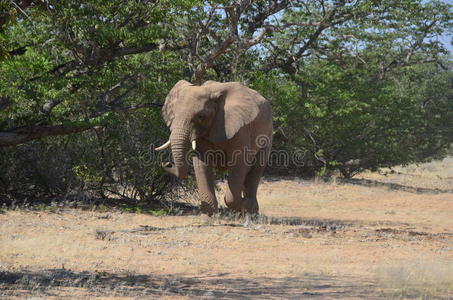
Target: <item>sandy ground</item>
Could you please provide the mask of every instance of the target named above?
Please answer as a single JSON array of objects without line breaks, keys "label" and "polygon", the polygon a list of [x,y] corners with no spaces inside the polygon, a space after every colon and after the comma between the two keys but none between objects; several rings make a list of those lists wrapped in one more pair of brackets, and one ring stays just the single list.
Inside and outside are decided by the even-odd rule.
[{"label": "sandy ground", "polygon": [[225,215],[213,219],[194,214],[157,217],[151,215],[116,212],[85,211],[74,209],[62,209],[55,212],[43,211],[6,211],[0,215],[0,296],[7,298],[98,298],[246,299],[453,299],[453,158],[440,162],[397,169],[392,173],[363,173],[351,181],[333,180],[329,182],[268,178],[262,184],[258,193],[262,216],[257,219],[240,219]]}]

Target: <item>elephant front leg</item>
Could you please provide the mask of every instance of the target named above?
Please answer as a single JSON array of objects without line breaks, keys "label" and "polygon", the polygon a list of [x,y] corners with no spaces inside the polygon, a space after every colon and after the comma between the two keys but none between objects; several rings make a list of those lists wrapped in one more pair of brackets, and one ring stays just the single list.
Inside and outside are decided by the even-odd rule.
[{"label": "elephant front leg", "polygon": [[217,200],[215,194],[214,181],[214,177],[213,173],[212,168],[206,165],[207,164],[198,158],[199,157],[194,156],[193,161],[196,178],[198,188],[198,192],[201,203],[201,208],[202,212],[211,216],[212,215],[218,213],[218,205]]}]

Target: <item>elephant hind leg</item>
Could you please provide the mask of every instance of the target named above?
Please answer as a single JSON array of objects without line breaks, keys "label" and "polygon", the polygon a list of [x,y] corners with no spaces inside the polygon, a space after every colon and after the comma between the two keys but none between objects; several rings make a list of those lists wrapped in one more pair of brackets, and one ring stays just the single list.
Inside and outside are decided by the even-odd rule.
[{"label": "elephant hind leg", "polygon": [[256,162],[252,167],[248,173],[245,180],[244,199],[244,208],[249,212],[255,214],[259,214],[259,207],[257,199],[257,190],[262,176],[267,165],[269,153],[268,149],[264,149],[257,153]]},{"label": "elephant hind leg", "polygon": [[239,164],[229,168],[228,173],[228,188],[226,189],[225,196],[224,200],[227,207],[234,211],[239,212],[243,212],[243,201],[242,194],[244,191],[244,185],[245,179],[250,167],[246,166],[243,164]]},{"label": "elephant hind leg", "polygon": [[263,149],[257,153],[254,160],[254,164],[250,166],[245,163],[239,164],[229,169],[228,186],[225,197],[225,202],[228,208],[243,213],[259,214],[259,206],[257,200],[257,189],[264,171],[267,166],[270,148],[268,149]]}]

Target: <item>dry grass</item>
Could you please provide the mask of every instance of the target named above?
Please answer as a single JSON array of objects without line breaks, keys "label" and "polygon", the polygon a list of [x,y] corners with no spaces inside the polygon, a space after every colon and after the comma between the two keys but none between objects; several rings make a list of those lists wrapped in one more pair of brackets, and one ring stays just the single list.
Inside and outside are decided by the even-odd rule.
[{"label": "dry grass", "polygon": [[436,190],[453,192],[453,157],[448,157],[440,161],[436,161],[419,165],[413,164],[414,165],[394,167],[392,170],[388,169],[383,169],[378,172],[368,172],[360,174],[357,178],[370,179],[389,184],[397,184],[404,186],[426,189],[435,191]]},{"label": "dry grass", "polygon": [[152,215],[63,209],[54,212],[42,211],[8,211],[0,215],[0,296],[11,298],[37,297],[62,298],[172,298],[189,299],[198,298],[257,299],[280,298],[356,299],[363,298],[378,299],[453,299],[453,197],[450,173],[453,168],[453,158],[439,163],[397,169],[399,173],[384,175],[367,173],[357,180],[349,183],[329,182],[319,183],[297,180],[266,180],[258,192],[263,216],[257,219],[241,219],[226,215],[214,219],[196,215],[156,217]]},{"label": "dry grass", "polygon": [[453,262],[450,260],[443,260],[439,259],[435,260],[431,258],[419,258],[392,265],[382,266],[379,270],[377,278],[379,285],[383,291],[389,298],[396,299],[407,298],[430,299],[439,297],[443,294],[447,299],[453,290]]}]

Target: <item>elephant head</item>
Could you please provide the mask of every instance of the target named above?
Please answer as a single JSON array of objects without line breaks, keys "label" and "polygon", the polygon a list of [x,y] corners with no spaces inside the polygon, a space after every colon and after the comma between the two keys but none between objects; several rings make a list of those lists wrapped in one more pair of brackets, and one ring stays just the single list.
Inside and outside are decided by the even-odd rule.
[{"label": "elephant head", "polygon": [[195,150],[197,140],[204,137],[213,143],[222,143],[232,138],[240,128],[252,122],[258,114],[259,110],[257,103],[263,98],[257,93],[238,83],[220,83],[213,81],[207,81],[201,86],[196,86],[182,79],[170,91],[165,101],[162,111],[164,119],[171,132],[169,140],[155,150],[160,150],[171,147],[174,162],[174,166],[168,163],[162,164],[166,171],[180,178],[186,178],[188,173],[187,154],[191,145]]}]

